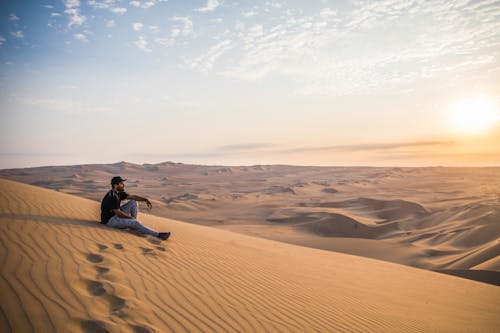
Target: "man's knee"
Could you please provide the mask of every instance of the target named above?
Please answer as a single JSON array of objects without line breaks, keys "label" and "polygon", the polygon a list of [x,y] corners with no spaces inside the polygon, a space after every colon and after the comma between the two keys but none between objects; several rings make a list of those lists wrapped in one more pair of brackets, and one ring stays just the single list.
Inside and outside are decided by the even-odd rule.
[{"label": "man's knee", "polygon": [[132,220],[130,223],[130,227],[136,229],[140,228],[142,226],[141,223],[136,220]]}]

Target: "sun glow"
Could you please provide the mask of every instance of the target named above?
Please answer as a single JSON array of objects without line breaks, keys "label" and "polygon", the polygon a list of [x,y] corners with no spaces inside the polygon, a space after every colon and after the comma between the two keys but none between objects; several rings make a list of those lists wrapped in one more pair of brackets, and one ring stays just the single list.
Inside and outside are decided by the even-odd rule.
[{"label": "sun glow", "polygon": [[485,96],[481,96],[460,100],[450,105],[449,112],[450,121],[453,129],[462,133],[471,134],[480,134],[485,132],[495,126],[500,120],[500,116],[495,101],[491,98]]}]

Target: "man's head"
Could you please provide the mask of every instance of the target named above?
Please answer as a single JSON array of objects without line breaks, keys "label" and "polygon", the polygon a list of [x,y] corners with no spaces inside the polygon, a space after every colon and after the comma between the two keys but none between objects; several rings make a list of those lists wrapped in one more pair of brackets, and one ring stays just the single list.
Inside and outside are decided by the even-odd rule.
[{"label": "man's head", "polygon": [[111,179],[111,185],[113,189],[114,190],[119,191],[123,191],[124,189],[124,182],[128,179],[124,179],[119,176],[116,176]]}]

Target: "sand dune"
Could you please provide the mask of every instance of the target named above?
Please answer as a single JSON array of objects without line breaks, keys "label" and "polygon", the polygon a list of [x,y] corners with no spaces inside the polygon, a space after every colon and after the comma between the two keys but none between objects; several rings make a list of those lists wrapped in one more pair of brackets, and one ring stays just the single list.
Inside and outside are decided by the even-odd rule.
[{"label": "sand dune", "polygon": [[384,200],[369,198],[358,198],[349,200],[337,202],[324,202],[316,204],[319,207],[324,207],[343,208],[359,212],[366,212],[374,217],[388,221],[392,221],[409,217],[414,216],[422,217],[428,214],[427,210],[421,205],[415,202],[411,202],[399,199],[397,200]]},{"label": "sand dune", "polygon": [[497,311],[500,305],[500,288],[491,285],[386,262],[287,244],[142,214],[141,220],[153,228],[171,230],[174,236],[166,242],[159,242],[153,237],[141,237],[130,232],[111,229],[97,223],[99,205],[94,201],[10,181],[0,179],[1,277],[0,331],[7,332],[346,332],[494,332],[500,325]]},{"label": "sand dune", "polygon": [[[500,249],[496,244],[500,241],[500,167],[476,168],[427,167],[419,168],[326,167],[274,165],[242,166],[238,167],[194,165],[170,162],[143,165],[121,162],[112,164],[101,164],[0,170],[0,177],[23,182],[99,201],[108,189],[110,177],[118,174],[128,178],[126,189],[132,193],[150,197],[154,204],[154,209],[150,214],[303,246],[364,256],[431,270],[481,270],[483,275],[490,271],[494,282],[500,284],[498,280]],[[476,276],[474,272],[463,276]]]}]

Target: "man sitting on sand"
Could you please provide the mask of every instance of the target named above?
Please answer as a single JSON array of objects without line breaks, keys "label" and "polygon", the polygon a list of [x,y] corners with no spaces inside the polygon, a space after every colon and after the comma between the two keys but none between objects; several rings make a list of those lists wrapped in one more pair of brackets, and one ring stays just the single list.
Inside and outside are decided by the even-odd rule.
[{"label": "man sitting on sand", "polygon": [[[124,191],[124,183],[126,180],[118,176],[111,179],[111,183],[112,189],[103,197],[101,205],[101,224],[105,224],[109,227],[122,229],[129,228],[158,237],[165,240],[170,236],[170,232],[158,232],[145,226],[137,220],[137,201],[145,201],[149,209],[153,207],[151,203],[147,198],[129,194]],[[120,206],[121,201],[126,199],[130,201],[122,206]]]}]

